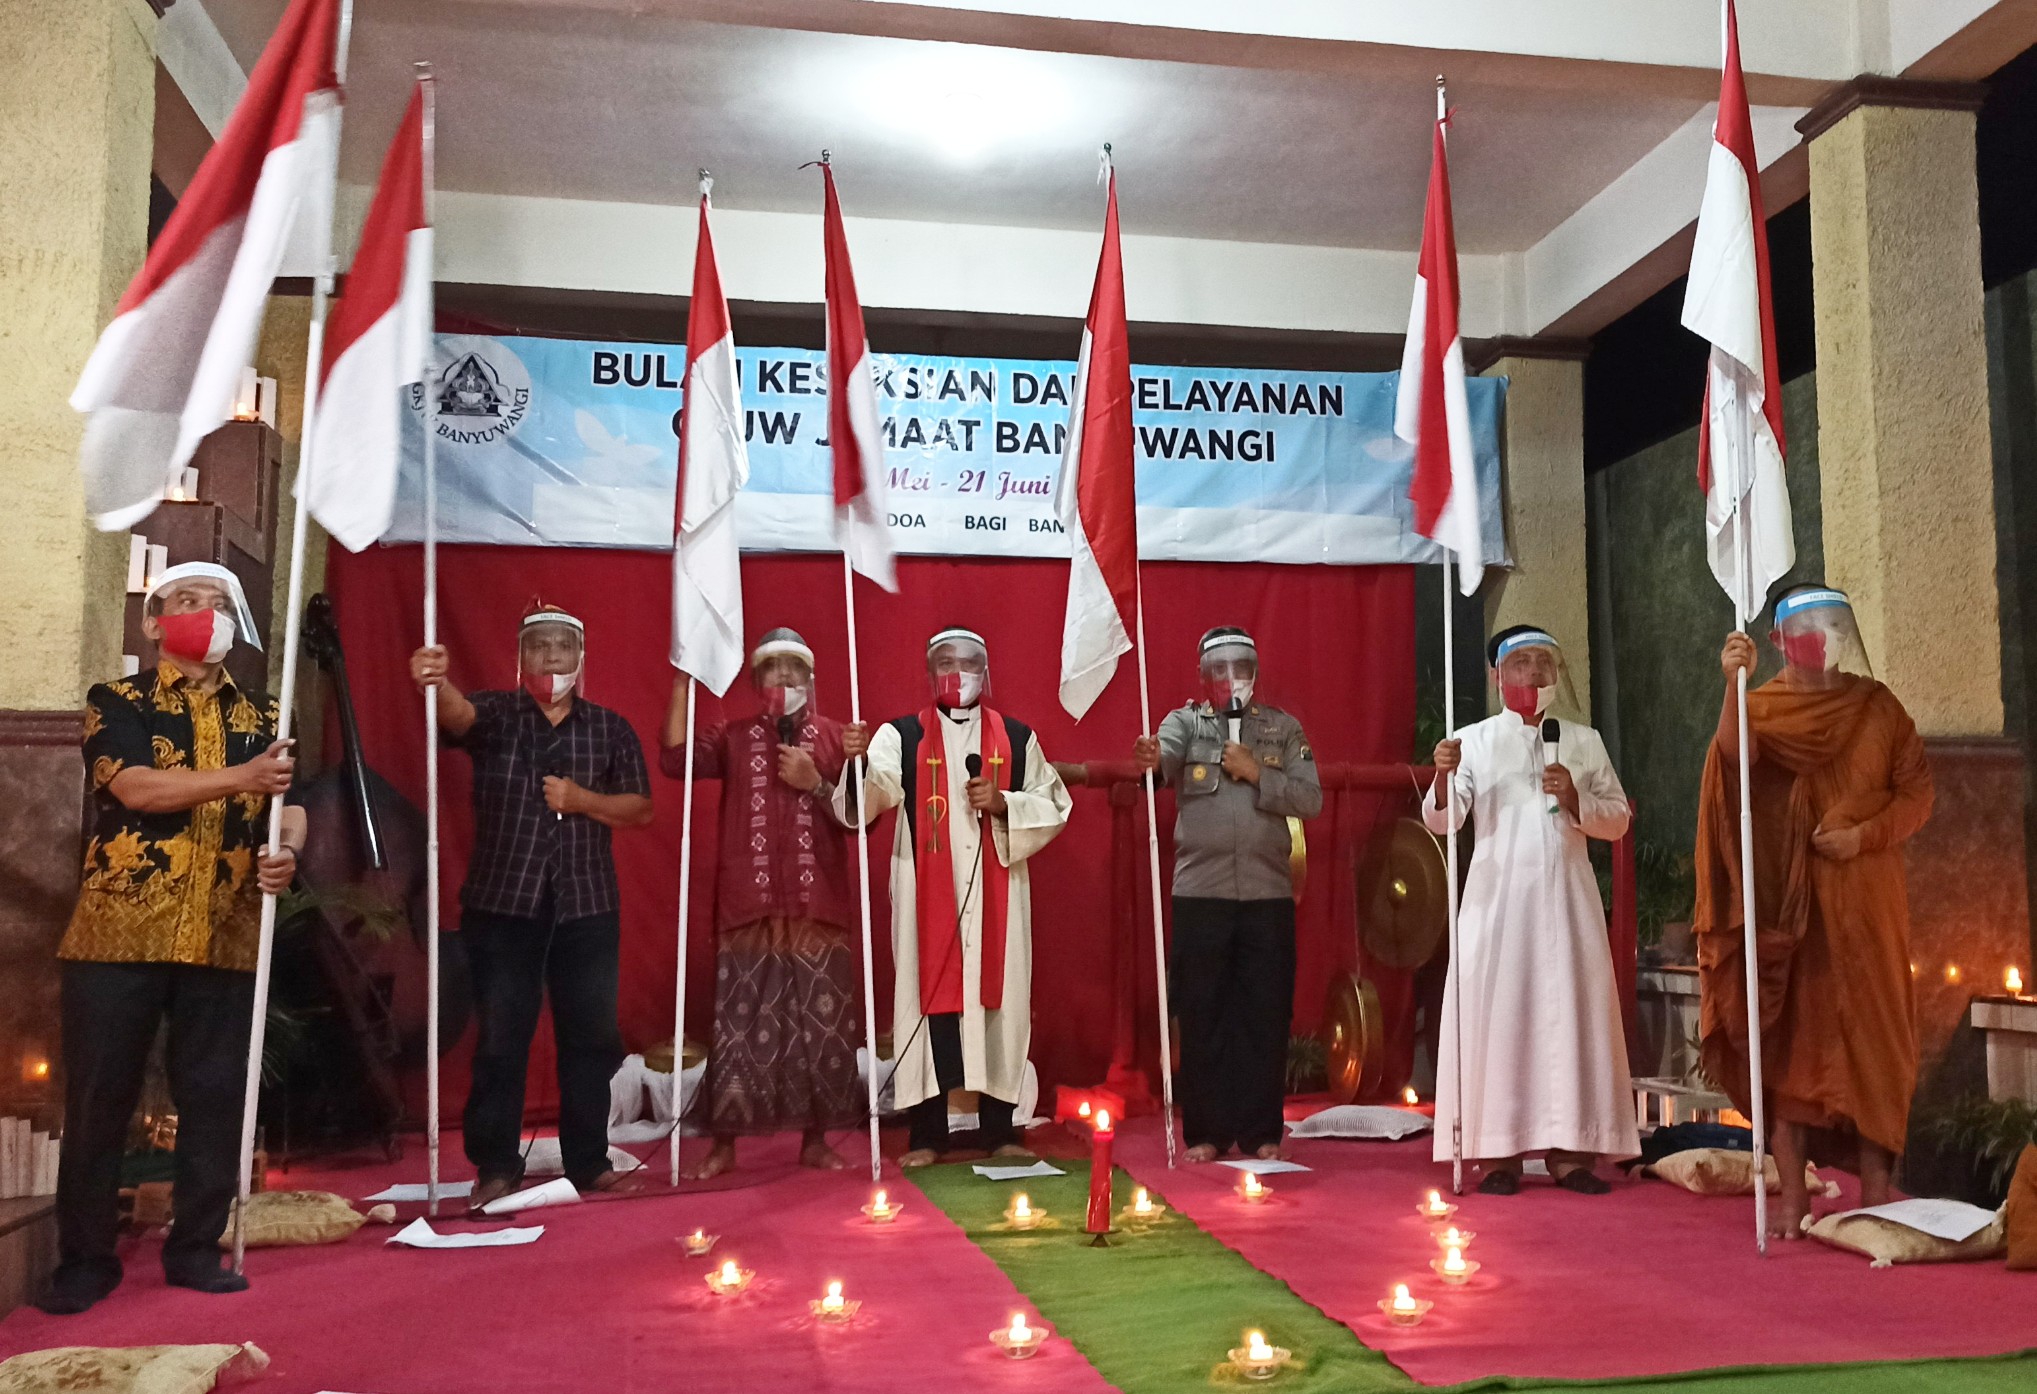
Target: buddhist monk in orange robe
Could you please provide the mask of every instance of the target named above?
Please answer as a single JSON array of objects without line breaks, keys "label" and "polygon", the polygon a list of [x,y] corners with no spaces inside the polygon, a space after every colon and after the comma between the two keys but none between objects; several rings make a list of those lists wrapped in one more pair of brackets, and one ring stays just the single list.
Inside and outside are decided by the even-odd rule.
[{"label": "buddhist monk in orange robe", "polygon": [[[1841,592],[1800,586],[1777,601],[1779,613],[1806,592],[1832,597],[1782,623],[1772,637],[1789,662],[1781,674],[1748,694],[1758,966],[1767,1115],[1781,1190],[1770,1233],[1794,1239],[1810,1209],[1802,1172],[1810,1143],[1834,1160],[1857,1159],[1865,1205],[1887,1202],[1894,1159],[1903,1151],[1917,1060],[1902,843],[1922,827],[1933,805],[1932,779],[1921,740],[1903,706],[1883,684],[1840,663],[1839,650],[1860,646]],[[1696,931],[1701,987],[1701,1059],[1708,1076],[1750,1113],[1740,847],[1736,672],[1755,667],[1754,641],[1736,632],[1721,651],[1726,698],[1704,770],[1697,835]]]}]

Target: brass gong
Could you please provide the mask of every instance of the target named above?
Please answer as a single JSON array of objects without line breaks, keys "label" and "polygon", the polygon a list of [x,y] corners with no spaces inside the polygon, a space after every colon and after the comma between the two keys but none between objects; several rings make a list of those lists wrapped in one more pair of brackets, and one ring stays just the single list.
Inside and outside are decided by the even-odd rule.
[{"label": "brass gong", "polygon": [[1381,1007],[1373,983],[1354,973],[1341,975],[1330,983],[1320,1033],[1324,1047],[1329,1092],[1338,1103],[1348,1103],[1377,1093],[1383,1072],[1384,1055]]},{"label": "brass gong", "polygon": [[1424,966],[1435,954],[1447,934],[1447,866],[1438,841],[1417,819],[1403,816],[1381,827],[1366,846],[1357,866],[1356,885],[1360,941],[1367,955],[1382,965],[1409,970]]}]

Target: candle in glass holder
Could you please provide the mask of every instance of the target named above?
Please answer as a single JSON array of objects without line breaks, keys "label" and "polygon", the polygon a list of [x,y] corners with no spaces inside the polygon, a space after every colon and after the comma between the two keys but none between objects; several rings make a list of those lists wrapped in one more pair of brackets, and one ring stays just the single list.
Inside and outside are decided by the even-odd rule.
[{"label": "candle in glass holder", "polygon": [[735,1260],[730,1259],[708,1274],[706,1280],[711,1289],[718,1295],[727,1296],[738,1294],[747,1288],[754,1276],[754,1270],[740,1268]]},{"label": "candle in glass holder", "polygon": [[1417,1206],[1417,1213],[1425,1218],[1435,1222],[1444,1221],[1456,1213],[1458,1207],[1443,1200],[1438,1190],[1429,1190],[1426,1199]]},{"label": "candle in glass holder", "polygon": [[1109,1110],[1099,1110],[1095,1113],[1092,1143],[1090,1186],[1085,1227],[1085,1232],[1100,1236],[1108,1233],[1111,1227],[1112,1187],[1112,1157],[1114,1131]]},{"label": "candle in glass holder", "polygon": [[1431,1261],[1431,1267],[1445,1283],[1452,1285],[1463,1285],[1482,1266],[1476,1261],[1465,1260],[1461,1246],[1452,1245],[1447,1247],[1442,1258]]},{"label": "candle in glass holder", "polygon": [[1475,1235],[1475,1231],[1461,1230],[1453,1224],[1443,1230],[1434,1232],[1434,1236],[1439,1248],[1468,1248]]},{"label": "candle in glass holder", "polygon": [[1005,1213],[1005,1217],[1014,1228],[1023,1230],[1032,1228],[1047,1213],[1032,1206],[1027,1195],[1022,1192],[1014,1196],[1011,1206]]},{"label": "candle in glass holder", "polygon": [[1411,1327],[1418,1324],[1426,1313],[1434,1304],[1428,1299],[1413,1299],[1406,1284],[1396,1284],[1391,1297],[1379,1301],[1377,1305],[1394,1325]]},{"label": "candle in glass holder", "polygon": [[1245,1172],[1240,1185],[1240,1196],[1249,1203],[1261,1203],[1272,1194],[1271,1188],[1264,1185],[1255,1173]]},{"label": "candle in glass holder", "polygon": [[1253,1330],[1245,1333],[1245,1344],[1229,1352],[1230,1361],[1248,1380],[1261,1381],[1272,1378],[1291,1359],[1291,1353],[1284,1348],[1271,1345],[1261,1331]]},{"label": "candle in glass holder", "polygon": [[2008,994],[2014,996],[2021,996],[2024,990],[2023,981],[2019,968],[2012,966],[2005,971],[2005,989]]},{"label": "candle in glass holder", "polygon": [[1010,1326],[991,1331],[989,1340],[1012,1359],[1025,1359],[1036,1353],[1049,1334],[1049,1328],[1039,1324],[1029,1323],[1024,1312],[1014,1313]]},{"label": "candle in glass holder", "polygon": [[1420,1101],[1418,1093],[1412,1086],[1404,1087],[1402,1095],[1404,1104],[1410,1106],[1418,1105]]},{"label": "candle in glass holder", "polygon": [[819,1320],[831,1323],[845,1323],[852,1319],[861,1305],[860,1301],[845,1299],[843,1292],[843,1283],[839,1280],[831,1280],[824,1295],[809,1304],[813,1314]]},{"label": "candle in glass holder", "polygon": [[703,1257],[714,1247],[720,1236],[706,1234],[703,1230],[697,1229],[691,1234],[683,1237],[682,1242],[689,1257]]},{"label": "candle in glass holder", "polygon": [[890,1223],[902,1209],[902,1204],[889,1202],[887,1191],[880,1189],[875,1191],[870,1202],[862,1208],[862,1212],[871,1223],[879,1224]]}]

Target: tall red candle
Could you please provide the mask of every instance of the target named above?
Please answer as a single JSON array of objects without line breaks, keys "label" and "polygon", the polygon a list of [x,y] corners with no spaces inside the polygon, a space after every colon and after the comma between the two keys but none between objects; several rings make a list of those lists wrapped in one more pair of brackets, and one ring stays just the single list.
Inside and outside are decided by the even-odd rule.
[{"label": "tall red candle", "polygon": [[1110,1114],[1106,1109],[1096,1112],[1092,1140],[1090,1188],[1085,1231],[1092,1234],[1106,1234],[1111,1229],[1112,1213],[1112,1154],[1114,1131]]}]

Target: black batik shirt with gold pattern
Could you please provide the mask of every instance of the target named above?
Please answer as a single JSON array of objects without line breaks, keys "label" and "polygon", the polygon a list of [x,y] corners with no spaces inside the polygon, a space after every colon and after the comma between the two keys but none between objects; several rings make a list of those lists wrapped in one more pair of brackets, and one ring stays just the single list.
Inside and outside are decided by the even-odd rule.
[{"label": "black batik shirt with gold pattern", "polygon": [[85,856],[82,891],[58,956],[63,959],[104,962],[164,962],[252,971],[256,965],[261,898],[255,875],[256,851],[266,840],[267,795],[245,792],[179,812],[145,813],[126,808],[107,787],[127,768],[215,770],[246,763],[274,741],[278,704],[266,694],[241,690],[224,674],[215,693],[203,693],[173,666],[163,665],[153,674],[96,685],[88,693],[83,753],[93,799],[93,831]]}]

